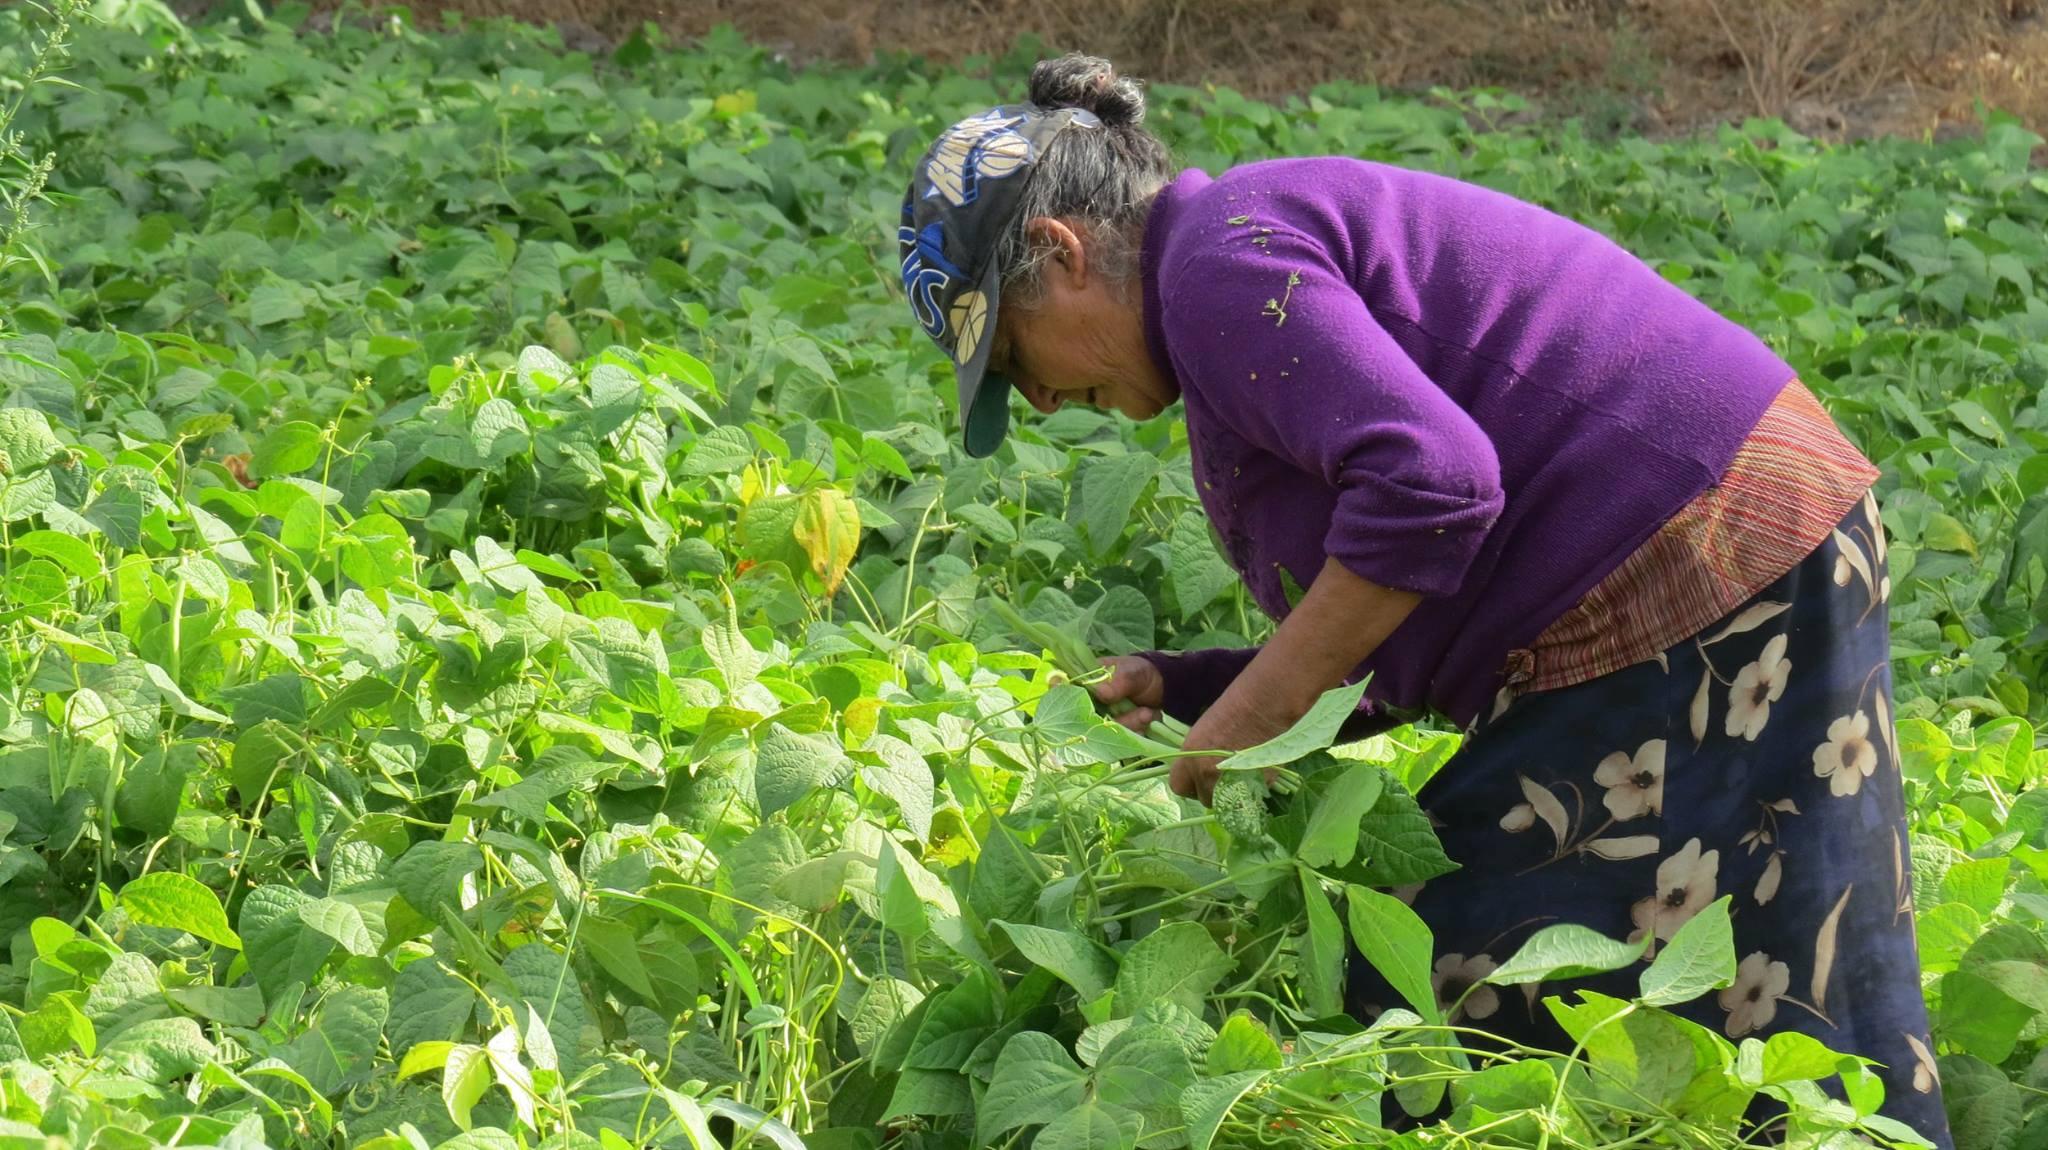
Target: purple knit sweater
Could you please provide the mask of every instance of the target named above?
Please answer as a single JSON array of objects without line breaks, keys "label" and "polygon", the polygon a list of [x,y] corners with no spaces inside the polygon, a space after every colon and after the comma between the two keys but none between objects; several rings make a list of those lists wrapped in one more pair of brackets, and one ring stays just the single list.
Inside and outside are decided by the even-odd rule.
[{"label": "purple knit sweater", "polygon": [[[1262,610],[1279,620],[1291,606],[1284,574],[1306,589],[1329,556],[1374,584],[1421,593],[1425,601],[1358,671],[1372,674],[1368,706],[1436,710],[1463,726],[1478,716],[1500,686],[1508,652],[1527,645],[1690,500],[1715,483],[1794,371],[1752,334],[1701,304],[1596,231],[1503,194],[1439,176],[1340,157],[1247,163],[1215,179],[1190,169],[1161,192],[1148,222],[1142,257],[1145,327],[1152,355],[1182,388],[1197,490],[1233,564]],[[1150,652],[1166,679],[1166,711],[1189,722],[1213,701],[1256,652],[1216,648],[1174,655]]]}]

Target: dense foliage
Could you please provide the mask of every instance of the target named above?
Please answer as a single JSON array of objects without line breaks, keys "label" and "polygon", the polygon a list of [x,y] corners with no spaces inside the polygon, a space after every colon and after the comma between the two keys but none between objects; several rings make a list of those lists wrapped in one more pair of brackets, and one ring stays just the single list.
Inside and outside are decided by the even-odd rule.
[{"label": "dense foliage", "polygon": [[[1868,1074],[1807,1040],[1732,1043],[1661,1011],[1733,976],[1724,902],[1661,951],[1547,931],[1492,978],[1504,986],[1641,963],[1638,1003],[1556,994],[1578,1050],[1514,1060],[1476,1052],[1432,981],[1428,932],[1390,893],[1447,866],[1411,793],[1455,750],[1455,735],[1416,729],[1330,749],[1341,698],[1233,768],[1284,767],[1269,815],[1233,800],[1229,831],[1160,783],[1172,747],[1104,722],[1068,679],[1098,650],[1255,640],[1260,626],[1210,541],[1171,418],[1139,426],[1074,409],[1026,425],[996,460],[969,462],[951,447],[950,376],[896,298],[894,222],[908,161],[944,121],[1015,92],[1019,59],[993,62],[994,83],[900,61],[864,72],[795,73],[732,39],[676,52],[639,37],[596,62],[520,28],[188,31],[139,4],[77,45],[74,90],[37,86],[17,121],[62,198],[0,286],[0,636],[0,1140],[21,1145],[703,1146],[746,1130],[814,1147],[1725,1146],[1757,1092],[1787,1104],[1793,1145],[1887,1139]],[[1942,1076],[1965,1150],[2048,1144],[2048,758],[2036,749],[2048,631],[2048,176],[2026,168],[2036,138],[1993,116],[1982,140],[1821,148],[1767,122],[1688,142],[1590,141],[1569,126],[1495,128],[1511,101],[1328,88],[1284,108],[1161,85],[1151,121],[1194,166],[1327,151],[1409,163],[1500,187],[1600,227],[1783,351],[1882,467],[1918,918]],[[1411,999],[1367,1027],[1338,1015],[1346,936]],[[0,86],[25,73],[27,8],[0,9]],[[1450,1117],[1400,1135],[1385,1125],[1443,1102]]]}]

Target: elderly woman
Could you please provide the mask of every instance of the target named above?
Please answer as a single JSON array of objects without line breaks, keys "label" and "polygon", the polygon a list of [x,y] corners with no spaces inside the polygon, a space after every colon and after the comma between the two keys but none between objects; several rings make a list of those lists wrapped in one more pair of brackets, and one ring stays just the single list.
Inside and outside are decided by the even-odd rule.
[{"label": "elderly woman", "polygon": [[[1732,1039],[1794,1029],[1882,1064],[1886,1114],[1948,1144],[1919,985],[1902,789],[1890,715],[1884,539],[1869,489],[1877,475],[1778,355],[1594,231],[1511,197],[1447,178],[1346,158],[1301,158],[1179,172],[1143,123],[1142,90],[1099,59],[1072,56],[1037,66],[1027,101],[957,123],[922,158],[903,207],[902,276],[916,319],[955,361],[966,450],[980,457],[1000,447],[1013,389],[1041,413],[1079,402],[1144,419],[1182,402],[1198,495],[1252,597],[1279,624],[1262,648],[1122,656],[1098,696],[1136,704],[1125,720],[1142,725],[1163,712],[1190,723],[1189,748],[1225,752],[1271,738],[1341,681],[1369,673],[1368,707],[1382,715],[1434,711],[1468,730],[1468,741],[1420,794],[1459,870],[1415,891],[1411,905],[1435,932],[1437,982],[1447,1004],[1544,925],[1566,921],[1657,946],[1715,898],[1730,895],[1740,968],[1733,985],[1684,1009]],[[1462,1000],[1468,1023],[1526,1042],[1562,1038],[1540,1004],[1485,992]],[[1396,1000],[1366,964],[1354,961],[1349,1007],[1362,1014]],[[1178,763],[1174,789],[1207,800],[1214,758]],[[1631,971],[1572,984],[1629,995]]]}]

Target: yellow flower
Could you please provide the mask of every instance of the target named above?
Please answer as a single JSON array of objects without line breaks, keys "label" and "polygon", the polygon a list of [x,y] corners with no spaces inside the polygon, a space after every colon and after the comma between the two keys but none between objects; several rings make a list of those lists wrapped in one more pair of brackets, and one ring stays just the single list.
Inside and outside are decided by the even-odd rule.
[{"label": "yellow flower", "polygon": [[1603,759],[1594,773],[1595,781],[1606,788],[1603,803],[1616,820],[1625,822],[1648,814],[1661,816],[1666,757],[1666,742],[1662,739],[1645,742],[1632,758],[1626,753],[1618,751]]},{"label": "yellow flower", "polygon": [[1657,872],[1657,893],[1634,904],[1630,913],[1637,929],[1631,934],[1631,941],[1637,941],[1652,932],[1658,940],[1668,941],[1678,929],[1714,900],[1717,893],[1719,850],[1702,852],[1700,839],[1692,838],[1683,848],[1660,863]]},{"label": "yellow flower", "polygon": [[1785,690],[1791,664],[1783,657],[1788,641],[1782,633],[1769,641],[1756,661],[1741,668],[1730,690],[1730,706],[1725,725],[1726,734],[1754,741],[1768,722],[1770,704],[1778,700]]},{"label": "yellow flower", "polygon": [[1771,960],[1765,952],[1754,952],[1740,961],[1734,983],[1718,993],[1719,1005],[1730,1014],[1725,1024],[1725,1033],[1731,1038],[1738,1038],[1769,1025],[1776,1013],[1778,1000],[1789,987],[1789,969],[1786,963]]},{"label": "yellow flower", "polygon": [[1493,986],[1481,984],[1481,980],[1498,968],[1498,964],[1484,953],[1470,957],[1456,953],[1443,955],[1435,963],[1431,981],[1440,1007],[1451,1022],[1461,1017],[1477,1020],[1485,1019],[1496,1013],[1499,1007],[1499,998]]},{"label": "yellow flower", "polygon": [[1858,710],[1854,715],[1835,719],[1828,728],[1828,740],[1813,752],[1813,767],[1816,777],[1829,778],[1831,792],[1837,796],[1851,796],[1858,793],[1864,779],[1874,774],[1877,763],[1876,748],[1869,738],[1870,718],[1866,712]]}]

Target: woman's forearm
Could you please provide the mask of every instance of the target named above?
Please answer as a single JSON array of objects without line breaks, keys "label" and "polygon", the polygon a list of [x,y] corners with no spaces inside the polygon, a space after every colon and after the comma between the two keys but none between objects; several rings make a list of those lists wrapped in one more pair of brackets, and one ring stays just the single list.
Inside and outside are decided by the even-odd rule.
[{"label": "woman's forearm", "polygon": [[1382,587],[1358,576],[1335,560],[1328,560],[1305,595],[1258,653],[1218,699],[1205,726],[1228,738],[1228,751],[1247,746],[1284,731],[1309,710],[1323,693],[1341,684],[1400,625],[1422,600],[1418,594]]}]

